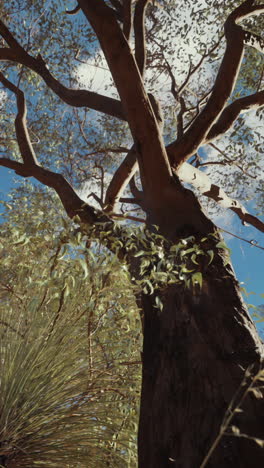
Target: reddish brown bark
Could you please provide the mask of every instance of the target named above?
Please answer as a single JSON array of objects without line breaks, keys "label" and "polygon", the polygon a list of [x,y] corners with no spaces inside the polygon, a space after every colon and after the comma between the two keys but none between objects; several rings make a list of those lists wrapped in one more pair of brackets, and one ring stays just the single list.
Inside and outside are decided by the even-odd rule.
[{"label": "reddish brown bark", "polygon": [[[138,443],[139,457],[139,468],[199,468],[219,433],[220,428],[230,403],[235,396],[234,409],[245,391],[246,386],[241,386],[246,370],[251,366],[252,376],[261,369],[263,356],[263,346],[244,304],[239,290],[239,286],[230,263],[226,265],[222,254],[216,248],[213,263],[202,270],[203,278],[202,288],[194,290],[181,285],[173,285],[156,292],[151,296],[143,294],[141,305],[144,315],[143,374]],[[264,450],[257,446],[254,441],[229,435],[221,437],[206,466],[213,468],[247,468],[264,466]],[[244,399],[241,413],[236,413],[228,426],[235,425],[248,436],[264,439],[264,427],[261,415],[264,409],[263,399],[258,399],[250,392]],[[196,240],[207,231],[207,235],[215,229],[194,201],[196,220],[200,217],[200,224],[178,226],[174,235],[182,236],[182,227],[186,235],[196,235]],[[155,299],[156,294],[161,298],[164,306],[162,311],[157,310]],[[187,196],[185,205],[191,209],[192,200]],[[171,233],[164,233],[171,240]],[[199,231],[202,224],[203,232]]]},{"label": "reddish brown bark", "polygon": [[[159,314],[154,307],[153,297],[145,296],[142,301],[144,317],[143,375],[139,432],[139,468],[168,468],[174,466],[180,468],[194,468],[199,467],[219,433],[220,427],[230,402],[241,385],[245,371],[250,364],[255,364],[254,369],[257,373],[263,351],[255,329],[241,301],[234,277],[223,268],[218,274],[218,279],[207,277],[201,292],[194,298],[190,292],[175,286],[168,288],[165,294],[163,311]],[[264,463],[264,451],[252,441],[224,435],[220,440],[206,466],[214,468],[241,468],[262,467]],[[244,413],[238,413],[232,421],[242,432],[254,437],[264,439],[263,414],[263,400],[259,400],[252,394],[248,394],[242,407]],[[242,386],[240,394],[246,389]]]}]

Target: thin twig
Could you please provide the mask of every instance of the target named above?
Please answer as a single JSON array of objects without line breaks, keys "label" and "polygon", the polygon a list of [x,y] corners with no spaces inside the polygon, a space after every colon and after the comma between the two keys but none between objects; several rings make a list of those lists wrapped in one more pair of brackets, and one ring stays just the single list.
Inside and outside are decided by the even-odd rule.
[{"label": "thin twig", "polygon": [[224,35],[225,34],[221,35],[217,43],[207,52],[203,55],[199,61],[193,68],[190,66],[188,73],[186,78],[182,84],[179,88],[179,93],[182,93],[188,83],[190,78],[200,67],[205,59],[211,55],[217,48],[222,40],[224,36]]},{"label": "thin twig", "polygon": [[10,324],[7,322],[3,320],[0,320],[0,325],[6,326],[5,327],[10,329],[11,331],[15,333],[22,338],[26,337],[25,336],[25,335],[15,328]]},{"label": "thin twig", "polygon": [[217,227],[219,230],[224,232],[228,234],[245,242],[249,244],[254,247],[258,248],[262,250],[264,250],[264,247],[259,245],[258,244],[254,239],[250,240],[248,240],[237,235],[222,228],[218,226]]},{"label": "thin twig", "polygon": [[259,372],[252,379],[251,383],[247,386],[245,390],[240,397],[238,402],[235,405],[235,403],[241,392],[242,387],[247,384],[247,378],[252,376],[248,374],[251,368],[248,368],[245,373],[244,377],[241,383],[227,409],[222,423],[220,427],[219,433],[214,441],[202,463],[199,468],[205,468],[206,465],[212,454],[215,450],[221,439],[225,435],[234,435],[226,433],[226,431],[238,409],[240,409],[248,393],[253,387],[257,380],[258,380]]},{"label": "thin twig", "polygon": [[221,154],[225,159],[227,161],[231,164],[235,166],[239,169],[246,175],[251,178],[256,179],[257,176],[250,174],[239,164],[233,160],[228,157],[225,153],[224,151],[223,151],[219,148],[213,143],[209,143],[210,146]]}]

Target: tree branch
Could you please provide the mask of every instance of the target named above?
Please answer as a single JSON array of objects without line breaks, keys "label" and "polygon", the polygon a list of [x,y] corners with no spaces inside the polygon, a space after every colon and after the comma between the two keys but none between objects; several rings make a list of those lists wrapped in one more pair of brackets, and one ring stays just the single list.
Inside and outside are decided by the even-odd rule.
[{"label": "tree branch", "polygon": [[130,190],[134,198],[140,200],[141,204],[141,207],[143,207],[143,203],[144,193],[140,190],[138,188],[136,184],[135,177],[134,175],[131,179],[129,184]]},{"label": "tree branch", "polygon": [[257,176],[249,173],[243,166],[243,162],[241,162],[241,164],[237,162],[237,159],[232,159],[227,156],[225,152],[215,145],[214,143],[210,142],[209,145],[215,150],[221,154],[224,158],[223,162],[219,161],[214,161],[202,163],[201,164],[198,160],[198,164],[194,167],[200,168],[199,167],[208,165],[217,164],[233,166],[237,167],[242,173],[249,177],[255,180]]},{"label": "tree branch", "polygon": [[34,165],[38,165],[38,163],[33,147],[31,143],[26,124],[26,116],[27,112],[26,105],[24,97],[24,93],[17,87],[12,83],[4,77],[4,76],[0,71],[0,82],[7,88],[16,95],[17,105],[18,112],[15,121],[15,126],[18,145],[25,164],[29,168]]},{"label": "tree branch", "polygon": [[110,183],[107,189],[105,200],[105,210],[108,212],[112,212],[116,211],[117,205],[121,196],[122,196],[124,190],[128,184],[130,180],[134,175],[138,167],[136,156],[135,145],[129,151],[119,167],[114,174]]},{"label": "tree branch", "polygon": [[203,195],[211,199],[212,199],[225,209],[229,209],[236,213],[241,220],[243,224],[245,223],[250,224],[260,231],[264,233],[264,224],[261,220],[247,212],[243,205],[236,200],[232,199],[218,186],[212,183],[206,173],[202,172],[188,163],[184,162],[180,167],[177,172],[177,174],[183,181],[192,185]]},{"label": "tree branch", "polygon": [[[21,163],[5,158],[0,158],[0,166],[6,167],[13,170],[19,175],[23,177],[33,177],[43,184],[55,190],[59,197],[68,216],[72,219],[76,217],[79,219],[78,223],[82,224],[85,226],[90,226],[94,228],[94,233],[99,239],[103,240],[105,246],[111,251],[118,255],[119,258],[123,259],[127,253],[125,249],[125,246],[117,250],[110,240],[106,237],[102,238],[100,234],[102,230],[105,231],[110,230],[114,227],[114,222],[108,215],[101,211],[94,208],[86,203],[78,196],[73,188],[65,178],[61,174],[50,171],[40,166],[36,165],[27,168],[26,164]],[[121,226],[117,226],[113,232],[112,239],[115,234],[118,239],[122,238],[124,230]],[[126,218],[141,222],[143,220],[128,216]],[[125,218],[125,216],[114,214],[112,216]]]},{"label": "tree branch", "polygon": [[71,218],[78,216],[84,224],[92,224],[97,220],[96,211],[94,208],[90,207],[82,200],[78,196],[72,187],[62,175],[48,170],[38,165],[31,165],[29,168],[26,163],[22,163],[5,158],[0,158],[0,165],[13,170],[19,175],[23,177],[33,177],[43,184],[55,190],[59,196],[67,214]]},{"label": "tree branch", "polygon": [[35,58],[28,54],[24,49],[16,40],[4,23],[0,19],[0,33],[2,36],[10,46],[10,48],[0,48],[0,60],[6,60],[21,64],[26,66],[39,75],[45,82],[50,89],[66,103],[71,106],[80,107],[87,107],[123,120],[125,119],[121,104],[118,100],[86,90],[78,90],[67,88],[56,79],[49,71],[42,57],[39,55]]},{"label": "tree branch", "polygon": [[[120,198],[129,182],[131,182],[133,188],[133,179],[134,175],[138,169],[137,153],[135,145],[129,150],[129,151],[126,157],[116,171],[108,187],[105,200],[106,211],[115,211]],[[163,126],[163,117],[161,107],[159,102],[150,92],[148,96],[154,113],[157,121],[161,130],[162,130]],[[132,187],[131,191],[134,196],[137,200],[142,202],[142,195],[144,194],[139,191],[135,194]]]},{"label": "tree branch", "polygon": [[247,0],[230,14],[225,23],[226,50],[213,87],[212,93],[206,105],[186,132],[183,137],[174,142],[167,147],[168,154],[175,167],[195,153],[206,137],[214,123],[219,118],[234,87],[240,67],[244,51],[244,41],[245,35],[243,29],[235,23],[249,16],[261,14],[264,10],[264,5],[253,6],[252,1]]},{"label": "tree branch", "polygon": [[204,54],[203,55],[197,64],[193,67],[192,68],[192,64],[190,65],[188,73],[186,78],[179,88],[178,93],[181,94],[185,89],[188,83],[190,78],[201,66],[205,59],[211,55],[218,47],[224,36],[225,35],[221,35],[218,41],[209,51]]},{"label": "tree branch", "polygon": [[137,151],[139,155],[139,164],[144,193],[147,196],[150,203],[160,203],[159,192],[171,183],[172,177],[171,170],[159,128],[153,109],[146,92],[134,57],[128,43],[123,34],[112,12],[102,0],[78,0],[81,6],[83,11],[94,30],[100,43],[120,96],[123,107],[135,142],[137,146]]},{"label": "tree branch", "polygon": [[[167,183],[171,176],[170,168],[163,142],[159,133],[158,127],[161,122],[155,119],[153,105],[157,103],[154,97],[150,102],[146,94],[133,56],[127,42],[121,32],[112,9],[106,6],[102,1],[96,2],[92,0],[95,6],[80,5],[83,10],[88,9],[95,13],[96,21],[99,26],[99,36],[103,38],[103,49],[107,49],[116,58],[108,57],[110,64],[113,63],[114,72],[113,76],[118,85],[119,91],[123,101],[126,105],[126,114],[129,118],[131,130],[135,140],[140,148],[140,153],[153,158],[151,164],[142,161],[141,166],[144,180],[150,180],[149,186],[157,197],[159,185]],[[30,56],[20,45],[18,49],[0,49],[0,59],[22,63],[38,73],[45,81],[51,89],[67,103],[78,107],[85,106],[125,119],[120,102],[88,91],[67,89],[51,75],[41,56],[36,59]],[[1,21],[0,24],[0,33],[6,37],[7,30]],[[120,61],[115,52],[119,48],[122,52]],[[154,154],[153,153],[153,137],[156,142]],[[117,48],[113,46],[113,37],[117,43]],[[125,67],[128,60],[129,67]],[[102,21],[104,15],[106,22]],[[158,170],[154,169],[157,164]],[[156,176],[152,177],[154,172]]]},{"label": "tree branch", "polygon": [[120,198],[120,202],[122,203],[129,204],[140,204],[140,200],[139,200],[135,198],[129,198],[123,197],[125,198]]},{"label": "tree branch", "polygon": [[78,3],[77,3],[76,7],[74,9],[70,10],[66,10],[65,13],[70,15],[74,15],[78,13],[80,11],[80,7]]},{"label": "tree branch", "polygon": [[0,18],[0,33],[3,38],[9,46],[11,48],[16,50],[20,50],[23,54],[25,51],[23,48],[15,38],[13,35]]},{"label": "tree branch", "polygon": [[251,110],[260,108],[260,107],[264,106],[264,90],[256,93],[236,100],[223,110],[223,111],[217,122],[215,123],[207,135],[205,139],[205,143],[207,143],[219,136],[225,133],[234,123],[241,112],[247,112]]},{"label": "tree branch", "polygon": [[261,52],[264,53],[264,39],[260,36],[252,33],[248,31],[244,31],[244,43],[249,46],[252,47]]},{"label": "tree branch", "polygon": [[7,158],[0,158],[0,165],[12,169],[19,175],[23,177],[33,177],[43,184],[54,189],[60,198],[66,212],[70,218],[78,216],[82,223],[90,225],[101,223],[114,223],[108,216],[85,203],[76,193],[73,188],[65,178],[60,174],[51,171],[44,168],[39,165],[31,143],[26,124],[26,104],[23,91],[19,89],[12,83],[8,80],[0,72],[0,81],[12,92],[16,95],[18,112],[16,117],[15,126],[18,143],[23,163],[11,160]]},{"label": "tree branch", "polygon": [[184,115],[186,112],[186,105],[183,97],[182,96],[179,98],[180,104],[180,110],[178,114],[177,115],[177,135],[180,137],[184,136],[183,135],[183,119]]},{"label": "tree branch", "polygon": [[122,6],[119,0],[110,0],[110,2],[116,11],[120,13],[122,12]]},{"label": "tree branch", "polygon": [[132,0],[123,0],[123,32],[128,42],[129,42],[130,38],[131,31],[132,25]]},{"label": "tree branch", "polygon": [[138,67],[141,75],[144,76],[146,61],[146,50],[145,27],[145,14],[147,5],[150,0],[138,0],[136,4],[134,18],[134,23],[135,45],[135,56]]}]

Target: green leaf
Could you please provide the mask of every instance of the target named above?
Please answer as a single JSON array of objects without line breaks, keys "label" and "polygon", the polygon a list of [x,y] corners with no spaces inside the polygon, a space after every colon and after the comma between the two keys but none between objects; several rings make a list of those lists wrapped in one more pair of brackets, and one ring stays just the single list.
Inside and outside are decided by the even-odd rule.
[{"label": "green leaf", "polygon": [[192,275],[192,285],[195,286],[199,285],[200,288],[202,288],[202,274],[201,272],[197,272]]},{"label": "green leaf", "polygon": [[145,254],[146,252],[142,250],[141,250],[135,254],[134,253],[134,257],[139,257]]},{"label": "green leaf", "polygon": [[83,258],[79,258],[78,261],[80,264],[84,272],[84,276],[83,279],[86,279],[88,276],[88,267],[86,262]]},{"label": "green leaf", "polygon": [[240,431],[238,427],[233,425],[232,424],[231,429],[233,433],[234,434],[239,435],[240,433]]},{"label": "green leaf", "polygon": [[256,438],[253,438],[253,439],[255,442],[256,443],[261,447],[264,448],[264,440]]},{"label": "green leaf", "polygon": [[190,253],[195,251],[195,248],[191,248],[184,250],[180,253],[181,257],[182,257]]},{"label": "green leaf", "polygon": [[65,299],[69,296],[70,292],[70,288],[69,288],[68,284],[65,284],[64,288],[63,289],[63,295]]},{"label": "green leaf", "polygon": [[18,238],[20,239],[18,239],[12,244],[17,245],[25,245],[29,242],[30,238],[26,235],[28,234],[23,234],[23,235]]},{"label": "green leaf", "polygon": [[254,388],[250,388],[249,391],[254,394],[254,396],[258,399],[263,399],[263,394],[260,389],[256,388],[252,387]]},{"label": "green leaf", "polygon": [[155,299],[156,307],[162,311],[164,306],[163,305],[163,304],[159,296],[156,296]]},{"label": "green leaf", "polygon": [[216,246],[217,248],[226,250],[230,253],[229,254],[231,253],[231,249],[227,247],[226,243],[223,241],[221,241],[217,243]]},{"label": "green leaf", "polygon": [[214,257],[214,251],[212,250],[207,250],[207,253],[210,259],[208,263],[209,266],[212,262]]},{"label": "green leaf", "polygon": [[195,252],[191,257],[191,260],[194,264],[199,265],[199,264],[196,260],[197,256]]},{"label": "green leaf", "polygon": [[152,284],[149,280],[146,280],[144,281],[145,285],[144,289],[146,288],[147,292],[148,290],[146,287],[147,285],[149,289],[149,293],[150,295],[153,294],[154,290],[154,288]]},{"label": "green leaf", "polygon": [[182,266],[181,271],[181,273],[191,273],[195,270],[192,269],[192,270],[186,268],[188,267],[184,266],[186,265]]}]

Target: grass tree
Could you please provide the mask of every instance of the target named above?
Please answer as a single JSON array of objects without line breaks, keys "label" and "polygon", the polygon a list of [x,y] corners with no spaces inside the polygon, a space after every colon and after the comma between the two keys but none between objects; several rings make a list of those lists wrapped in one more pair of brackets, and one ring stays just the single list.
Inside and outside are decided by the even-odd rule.
[{"label": "grass tree", "polygon": [[3,231],[1,240],[0,322],[1,328],[0,433],[1,442],[0,446],[1,466],[15,467],[44,466],[115,467],[134,466],[136,458],[136,428],[139,387],[139,336],[137,324],[136,306],[127,284],[127,279],[114,258],[101,254],[100,261],[80,243],[65,237],[66,225],[62,237],[54,243],[46,225],[42,230],[43,238],[38,232],[26,234],[18,227],[11,229],[12,220],[8,224],[2,225]]}]

